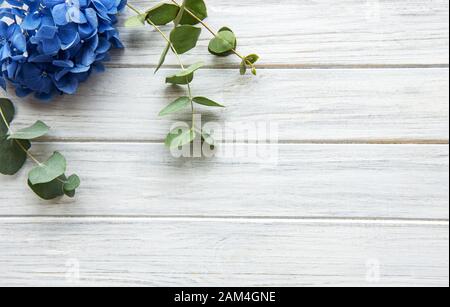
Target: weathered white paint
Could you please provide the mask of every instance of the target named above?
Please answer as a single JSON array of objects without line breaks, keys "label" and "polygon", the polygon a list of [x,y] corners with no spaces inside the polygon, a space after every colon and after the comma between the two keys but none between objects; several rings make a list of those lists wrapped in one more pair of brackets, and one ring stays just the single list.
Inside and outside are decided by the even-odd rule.
[{"label": "weathered white paint", "polygon": [[[249,0],[245,1],[229,0],[207,0],[210,17],[206,21],[216,30],[226,25],[232,28],[238,37],[239,51],[244,54],[257,53],[262,56],[260,64],[270,67],[274,65],[281,66],[291,65],[296,67],[321,65],[325,66],[346,65],[424,65],[449,63],[449,4],[447,0],[389,0],[385,1],[373,0],[347,0],[343,1],[327,0],[302,1],[298,0]],[[147,28],[133,29],[120,28],[121,35],[127,48],[114,54],[112,65],[157,65],[165,42],[148,26]],[[238,66],[240,59],[234,56],[223,59],[214,58],[209,55],[207,45],[212,36],[204,30],[197,49],[183,56],[186,63],[194,63],[201,59],[209,65],[217,66],[230,65]],[[129,2],[143,9],[150,7],[158,1],[134,0]],[[176,65],[176,59],[171,55],[167,60],[167,64]],[[120,24],[133,13],[127,11]],[[173,26],[162,27],[168,34]]]},{"label": "weathered white paint", "polygon": [[[72,200],[66,198],[53,202],[38,201],[35,196],[26,186],[27,167],[15,178],[0,177],[0,215],[73,215],[169,216],[243,216],[326,217],[448,219],[449,177],[449,150],[447,145],[289,145],[255,146],[255,152],[262,156],[271,155],[271,159],[261,159],[255,156],[245,157],[250,145],[220,146],[223,152],[220,156],[208,159],[173,159],[165,146],[158,144],[123,144],[82,143],[68,144],[57,143],[36,145],[33,151],[41,156],[47,156],[55,150],[61,151],[68,159],[70,173],[75,170],[82,178],[82,185],[76,198]],[[227,157],[225,152],[241,154]]]},{"label": "weathered white paint", "polygon": [[434,223],[426,226],[391,223],[330,222],[289,220],[181,219],[45,218],[9,218],[0,220],[0,285],[57,286],[225,286],[448,286],[449,274],[449,232],[448,223]]},{"label": "weathered white paint", "polygon": [[[42,158],[59,149],[68,157],[69,171],[78,172],[84,181],[75,200],[40,201],[26,188],[26,168],[15,177],[0,177],[0,285],[33,286],[72,285],[70,272],[79,265],[81,279],[77,285],[277,286],[383,285],[396,286],[449,286],[449,256],[448,101],[449,1],[283,0],[250,1],[208,0],[211,18],[207,21],[216,29],[224,25],[232,26],[239,38],[239,50],[243,53],[257,52],[262,56],[258,78],[241,77],[235,69],[200,70],[193,85],[195,93],[226,103],[227,109],[206,111],[208,121],[278,123],[279,139],[285,144],[280,146],[278,163],[220,156],[212,159],[174,159],[160,143],[170,124],[187,118],[184,114],[161,120],[155,116],[164,105],[182,93],[179,89],[163,85],[164,76],[174,72],[175,60],[169,55],[166,67],[154,78],[153,70],[164,42],[149,29],[119,29],[128,49],[114,52],[108,72],[83,84],[77,97],[64,97],[47,106],[16,101],[19,115],[14,127],[22,127],[41,118],[54,128],[46,143],[36,144],[32,151]],[[236,57],[218,59],[207,55],[208,34],[204,31],[198,49],[182,57],[186,64],[202,60],[211,68],[234,68],[239,63]],[[224,146],[246,152],[250,145]],[[150,6],[149,1],[135,0],[135,4],[142,8]],[[236,137],[245,140],[240,131]]]},{"label": "weathered white paint", "polygon": [[[254,139],[242,125],[278,125],[278,137],[280,141],[361,142],[401,142],[448,141],[449,121],[449,69],[360,69],[340,70],[263,70],[258,78],[242,77],[235,70],[200,70],[193,84],[194,94],[206,96],[225,104],[227,108],[210,110],[201,106],[196,109],[205,115],[203,122],[218,122],[226,133],[235,130],[232,134],[241,140]],[[111,69],[104,74],[97,76],[82,86],[77,95],[58,98],[52,105],[32,105],[16,98],[18,112],[17,127],[31,124],[38,118],[43,120],[53,128],[49,140],[61,140],[160,141],[166,136],[171,125],[178,120],[190,121],[190,109],[177,115],[162,118],[158,117],[159,111],[170,102],[185,93],[183,88],[164,86],[164,76],[175,73],[175,70],[162,70],[156,78],[150,69]],[[218,138],[230,140],[229,135]]]}]

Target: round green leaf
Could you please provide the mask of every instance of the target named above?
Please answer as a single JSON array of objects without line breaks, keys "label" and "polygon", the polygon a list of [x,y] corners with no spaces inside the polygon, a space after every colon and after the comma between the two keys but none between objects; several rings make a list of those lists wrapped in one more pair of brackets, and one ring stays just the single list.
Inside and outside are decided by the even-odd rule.
[{"label": "round green leaf", "polygon": [[0,173],[6,175],[14,175],[22,168],[26,161],[27,157],[26,151],[30,149],[31,145],[29,141],[25,140],[18,140],[8,139],[6,135],[2,135],[4,136],[0,136]]},{"label": "round green leaf", "polygon": [[125,27],[137,27],[144,26],[145,24],[146,14],[142,14],[140,15],[135,16],[128,18],[125,22]]},{"label": "round green leaf", "polygon": [[177,16],[180,9],[177,5],[166,3],[160,3],[148,11],[147,12],[146,19],[150,19],[153,24],[160,26],[165,25],[172,21],[174,21]]},{"label": "round green leaf", "polygon": [[170,132],[166,138],[165,145],[170,148],[172,149],[181,147],[186,145],[190,143],[194,140],[196,135],[194,131],[190,129],[176,128]]},{"label": "round green leaf", "polygon": [[162,110],[159,114],[159,116],[165,116],[179,111],[187,107],[190,103],[191,102],[189,97],[180,97],[174,101]]},{"label": "round green leaf", "polygon": [[50,129],[46,124],[41,121],[37,121],[36,123],[29,127],[20,130],[13,133],[8,137],[11,139],[31,140],[38,138],[47,134]]},{"label": "round green leaf", "polygon": [[168,83],[180,85],[184,85],[189,83],[193,81],[194,76],[194,72],[201,68],[201,67],[205,65],[201,62],[191,65],[191,66],[175,75],[166,78],[166,83]]},{"label": "round green leaf", "polygon": [[32,185],[34,185],[51,182],[52,181],[65,173],[66,169],[66,161],[64,157],[59,152],[55,152],[45,163],[32,169],[29,174],[29,180]]},{"label": "round green leaf", "polygon": [[235,47],[236,49],[237,41],[237,40],[233,32],[227,30],[219,32],[217,36],[211,40],[208,47],[210,52],[215,55],[222,56],[228,55]]},{"label": "round green leaf", "polygon": [[62,175],[47,183],[37,184],[33,185],[29,180],[28,183],[29,187],[33,190],[33,192],[41,198],[45,200],[51,200],[60,197],[64,195],[64,185],[67,180],[66,175]]},{"label": "round green leaf", "polygon": [[[205,2],[202,0],[185,0],[184,3],[185,3],[185,7],[199,19],[203,21],[208,15],[207,12],[207,8]],[[180,19],[180,24],[185,25],[195,25],[199,23],[199,21],[190,14],[189,13],[185,11],[182,16],[181,21]]]},{"label": "round green leaf", "polygon": [[170,40],[174,48],[178,54],[183,54],[189,51],[194,48],[197,44],[201,31],[201,29],[193,26],[187,25],[182,25],[184,26],[179,26],[174,29],[173,30],[170,35]]},{"label": "round green leaf", "polygon": [[221,107],[223,108],[224,106],[220,104],[205,97],[196,97],[192,100],[198,104],[211,107]]},{"label": "round green leaf", "polygon": [[[0,108],[3,115],[0,115],[0,136],[2,135],[6,135],[9,131],[7,126],[11,123],[14,118],[15,114],[15,109],[13,104],[9,99],[5,98],[0,98]],[[6,118],[7,123],[3,122]],[[5,118],[3,118],[4,115]]]},{"label": "round green leaf", "polygon": [[80,186],[81,182],[79,177],[75,174],[73,174],[68,178],[63,187],[65,194],[70,197],[73,197],[74,195],[75,190]]}]

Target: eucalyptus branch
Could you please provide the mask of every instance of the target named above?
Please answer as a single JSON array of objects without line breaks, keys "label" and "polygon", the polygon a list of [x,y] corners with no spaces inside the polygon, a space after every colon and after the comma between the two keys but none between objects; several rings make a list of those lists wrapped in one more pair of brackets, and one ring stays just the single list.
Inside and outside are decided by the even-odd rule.
[{"label": "eucalyptus branch", "polygon": [[[12,140],[19,146],[19,147],[33,162],[39,166],[42,166],[42,163],[29,152],[22,144],[22,143],[15,139]],[[8,135],[10,135],[14,134],[8,122],[1,106],[0,107],[0,113],[2,120],[8,131]]]},{"label": "eucalyptus branch", "polygon": [[[165,33],[149,18],[145,20],[157,31],[168,44],[175,55],[182,70],[185,71],[185,66],[182,61],[181,57],[174,47],[172,43]],[[194,128],[194,119],[195,113],[193,99],[192,91],[191,87],[190,82],[186,76],[186,84],[188,92],[191,107],[192,119],[191,129],[193,130]],[[127,3],[127,6],[138,15],[142,15],[142,14],[138,9],[131,5],[132,4]]]},{"label": "eucalyptus branch", "polygon": [[[229,50],[237,56],[242,60],[241,65],[241,74],[245,74],[244,67],[251,67],[252,73],[256,75],[256,67],[254,64],[259,60],[259,56],[253,54],[248,56],[244,56],[237,51],[235,46]],[[219,35],[221,31],[217,32],[212,29],[209,25],[200,18],[190,9],[185,6],[184,3],[181,5],[175,0],[170,1],[181,9],[185,11],[191,16],[200,24],[211,33],[216,40],[226,40]],[[227,28],[223,28],[223,30],[230,30]]]},{"label": "eucalyptus branch", "polygon": [[14,118],[15,114],[15,110],[14,106],[10,100],[6,98],[0,98],[0,173],[7,175],[14,175],[22,168],[28,156],[37,166],[30,171],[28,177],[28,185],[37,195],[46,200],[53,199],[65,195],[70,197],[74,197],[76,189],[80,186],[80,178],[75,174],[67,178],[65,175],[66,169],[66,160],[59,152],[55,152],[44,164],[30,153],[31,141],[47,134],[50,128],[42,122],[38,121],[32,126],[16,131],[12,131],[10,124]]},{"label": "eucalyptus branch", "polygon": [[[189,9],[185,7],[183,9],[195,19],[206,29],[216,38],[218,37],[218,33],[215,31],[207,24],[202,20],[194,13]],[[239,53],[233,48],[231,51],[236,55],[242,60],[246,59],[245,58],[244,56]],[[176,1],[175,0],[171,0],[171,2],[178,6],[181,10],[181,5]]]}]

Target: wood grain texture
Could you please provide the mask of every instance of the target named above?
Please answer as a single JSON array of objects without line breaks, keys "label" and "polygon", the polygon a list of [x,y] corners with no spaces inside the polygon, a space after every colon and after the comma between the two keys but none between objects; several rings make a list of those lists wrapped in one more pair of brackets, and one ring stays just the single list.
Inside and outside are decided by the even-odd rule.
[{"label": "wood grain texture", "polygon": [[[119,219],[72,219],[37,218],[33,219],[0,219],[0,285],[57,286],[292,286],[448,286],[449,272],[449,224],[424,225],[370,224],[359,223],[261,220],[225,220]],[[79,280],[72,272],[79,266]]]},{"label": "wood grain texture", "polygon": [[252,148],[257,155],[247,155],[252,145],[221,146],[216,158],[173,158],[164,146],[159,144],[70,144],[52,143],[33,146],[33,152],[40,156],[47,156],[54,150],[60,150],[69,160],[69,175],[72,170],[81,175],[82,185],[75,200],[65,199],[52,202],[39,201],[26,185],[26,170],[32,166],[28,166],[16,177],[0,177],[0,216],[18,215],[121,216],[221,216],[236,217],[255,216],[304,217],[434,219],[449,220],[448,200],[449,196],[449,149],[447,145],[282,145],[260,145]]},{"label": "wood grain texture", "polygon": [[[220,124],[223,133],[217,135],[217,139],[246,141],[255,139],[242,124],[267,126],[272,123],[276,128],[279,141],[362,142],[399,142],[448,141],[449,121],[449,69],[378,69],[320,70],[264,70],[258,78],[242,77],[233,70],[200,70],[193,85],[194,95],[203,95],[224,103],[228,108],[209,110],[203,106],[196,109],[204,114],[203,122],[215,122]],[[151,69],[111,69],[103,75],[97,76],[82,86],[77,95],[58,98],[50,105],[30,104],[33,100],[16,100],[18,117],[15,123],[17,128],[31,124],[38,118],[50,125],[53,129],[48,140],[61,140],[160,141],[164,139],[171,125],[178,120],[190,121],[189,109],[178,115],[161,118],[156,115],[164,106],[184,93],[184,89],[162,85],[164,76],[176,72],[172,70],[164,70],[154,78]],[[265,140],[264,135],[258,138]]]},{"label": "wood grain texture", "polygon": [[[155,77],[152,72],[165,43],[150,28],[124,29],[123,23],[129,12],[120,17],[119,29],[127,49],[113,52],[108,71],[84,84],[76,96],[63,96],[48,105],[37,105],[33,99],[15,100],[19,113],[13,128],[21,128],[40,119],[53,127],[51,134],[33,146],[33,152],[42,160],[58,149],[68,158],[69,173],[77,172],[83,180],[76,199],[62,199],[51,202],[40,201],[25,185],[30,163],[15,177],[0,176],[0,286],[389,286],[449,286],[449,280],[449,68],[449,5],[447,0],[315,0],[309,1],[287,0],[207,0],[210,16],[208,22],[216,29],[225,25],[232,27],[239,38],[239,50],[245,54],[256,52],[262,56],[258,78],[238,76],[236,57],[218,58],[207,54],[209,35],[204,30],[198,48],[182,56],[186,65],[203,59],[209,69],[200,70],[193,85],[195,94],[207,96],[228,105],[223,111],[199,108],[204,114],[203,122],[215,121],[225,130],[217,139],[230,143],[257,140],[239,124],[275,124],[280,145],[224,144],[218,148],[225,151],[212,158],[173,158],[161,143],[172,122],[189,120],[187,113],[160,119],[156,115],[166,104],[184,93],[182,89],[163,85],[165,76],[175,72],[176,59],[169,55],[164,69]],[[138,7],[147,8],[158,1],[133,0]],[[78,282],[69,273],[77,264],[81,270]],[[254,149],[260,156],[247,156]],[[272,159],[260,158],[269,152]]]},{"label": "wood grain texture", "polygon": [[[343,1],[327,0],[302,1],[294,0],[250,0],[246,1],[226,0],[207,0],[210,18],[207,20],[215,30],[226,25],[232,27],[239,39],[239,50],[244,54],[257,53],[262,56],[260,64],[264,66],[279,65],[326,65],[409,65],[448,64],[449,44],[449,5],[447,0],[389,0],[385,1],[371,0],[347,0]],[[114,53],[112,65],[154,65],[158,63],[164,44],[158,33],[152,32],[152,28],[127,29],[120,26],[121,36],[127,48]],[[223,59],[211,57],[206,49],[211,35],[204,30],[197,49],[183,56],[186,63],[193,63],[202,58],[209,66],[239,65],[239,60],[236,56]],[[142,9],[150,7],[158,1],[134,0],[133,4]],[[166,64],[177,65],[175,58],[170,56]],[[120,24],[133,13],[127,11]],[[172,29],[169,26],[163,28],[168,32]]]}]

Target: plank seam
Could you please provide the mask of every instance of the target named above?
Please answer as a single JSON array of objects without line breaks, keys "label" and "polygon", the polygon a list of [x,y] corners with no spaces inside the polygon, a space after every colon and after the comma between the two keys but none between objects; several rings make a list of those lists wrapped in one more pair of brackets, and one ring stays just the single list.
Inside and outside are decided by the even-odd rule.
[{"label": "plank seam", "polygon": [[352,218],[342,217],[291,217],[275,216],[271,217],[257,216],[247,216],[243,217],[235,216],[174,216],[170,215],[164,216],[140,215],[94,215],[90,216],[72,215],[59,216],[45,215],[36,215],[32,216],[22,215],[12,215],[10,216],[0,215],[0,223],[4,221],[17,221],[22,220],[27,222],[35,220],[39,221],[48,220],[61,221],[82,220],[86,221],[124,222],[128,220],[137,221],[173,221],[178,222],[182,221],[189,222],[233,222],[272,223],[291,223],[314,224],[339,224],[362,225],[391,225],[428,226],[444,226],[449,227],[449,219],[424,219],[402,218],[372,218],[356,217]]},{"label": "plank seam", "polygon": [[[347,69],[421,69],[434,69],[438,68],[443,69],[447,69],[450,67],[448,63],[444,63],[442,64],[263,64],[257,65],[257,68],[261,70],[284,70],[282,69],[291,70],[311,70],[315,69],[320,70]],[[124,69],[130,68],[137,69],[137,68],[144,69],[156,69],[157,65],[147,64],[119,64],[109,63],[104,65],[109,68]],[[206,65],[202,67],[202,69],[217,70],[234,70],[239,68],[239,66],[234,64],[227,65],[226,63],[222,65]],[[159,70],[170,69],[179,69],[179,66],[175,65],[165,65]]]},{"label": "plank seam", "polygon": [[[255,145],[253,144],[265,145],[269,144],[276,145],[353,145],[449,145],[449,139],[443,140],[435,139],[425,140],[407,139],[401,140],[389,139],[381,140],[383,139],[371,140],[370,139],[364,140],[319,140],[279,140],[275,143],[268,141],[269,140],[254,142],[256,141],[242,142],[218,141],[217,144],[222,145]],[[160,139],[156,140],[134,139],[136,140],[116,139],[100,139],[78,138],[73,138],[69,139],[63,138],[43,138],[33,142],[42,144],[49,143],[68,143],[72,144],[81,143],[96,143],[103,144],[107,143],[112,144],[154,144],[161,145],[165,143],[165,141]]]}]

